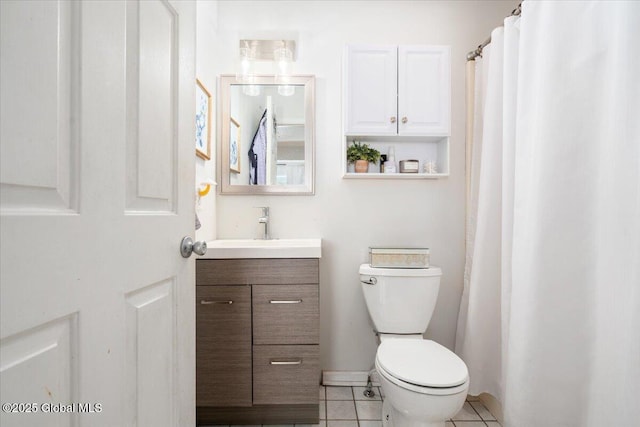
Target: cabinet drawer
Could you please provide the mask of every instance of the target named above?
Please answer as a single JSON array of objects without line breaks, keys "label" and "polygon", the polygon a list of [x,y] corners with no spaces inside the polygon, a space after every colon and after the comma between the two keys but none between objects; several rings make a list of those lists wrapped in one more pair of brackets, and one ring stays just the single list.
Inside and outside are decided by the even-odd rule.
[{"label": "cabinet drawer", "polygon": [[265,285],[263,286],[253,286],[253,339],[254,345],[271,344],[319,344],[319,293],[317,285]]},{"label": "cabinet drawer", "polygon": [[251,311],[251,288],[247,286],[197,286],[196,291],[196,401],[198,406],[251,406],[252,394],[252,384]]},{"label": "cabinet drawer", "polygon": [[315,404],[318,400],[317,390],[320,380],[319,355],[319,345],[265,345],[253,347],[253,376],[254,380],[253,395],[253,405],[278,404]]},{"label": "cabinet drawer", "polygon": [[268,284],[319,284],[319,259],[198,259],[196,263],[196,285],[245,285]]}]

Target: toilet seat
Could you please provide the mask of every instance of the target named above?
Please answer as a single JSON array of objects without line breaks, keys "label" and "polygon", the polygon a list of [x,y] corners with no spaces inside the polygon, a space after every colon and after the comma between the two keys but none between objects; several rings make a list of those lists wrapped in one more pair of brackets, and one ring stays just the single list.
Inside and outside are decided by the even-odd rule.
[{"label": "toilet seat", "polygon": [[469,378],[467,367],[461,359],[447,348],[431,340],[416,340],[399,338],[384,341],[380,344],[376,356],[376,367],[381,375],[390,381],[404,388],[427,394],[453,394],[467,387]]}]

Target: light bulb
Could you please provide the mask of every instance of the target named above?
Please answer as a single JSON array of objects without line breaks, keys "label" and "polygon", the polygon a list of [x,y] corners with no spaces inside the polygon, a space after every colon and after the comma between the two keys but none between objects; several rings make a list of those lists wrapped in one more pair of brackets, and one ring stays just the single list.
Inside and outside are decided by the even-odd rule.
[{"label": "light bulb", "polygon": [[236,75],[236,80],[241,83],[252,83],[254,78],[254,70],[253,72],[254,63],[251,52],[251,49],[248,47],[240,47],[240,57]]},{"label": "light bulb", "polygon": [[275,77],[274,79],[276,84],[285,84],[289,83],[292,72],[293,59],[293,55],[291,50],[283,47],[274,50],[274,64],[275,68],[274,73]]}]

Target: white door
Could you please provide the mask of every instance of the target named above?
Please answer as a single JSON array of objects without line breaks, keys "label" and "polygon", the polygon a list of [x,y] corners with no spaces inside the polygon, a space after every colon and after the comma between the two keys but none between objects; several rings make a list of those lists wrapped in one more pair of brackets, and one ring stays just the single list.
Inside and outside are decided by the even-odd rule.
[{"label": "white door", "polygon": [[446,46],[419,46],[403,45],[398,48],[398,134],[403,135],[437,135],[446,136],[450,134],[450,48]]},{"label": "white door", "polygon": [[192,2],[154,0],[134,1],[0,1],[1,6],[1,317],[0,368],[1,400],[4,405],[0,420],[1,426],[187,426],[195,424],[194,393],[194,261],[179,256],[180,237],[194,233],[194,70],[195,14]]},{"label": "white door", "polygon": [[345,75],[345,134],[350,135],[397,135],[397,45],[350,45],[346,47],[344,77]]}]

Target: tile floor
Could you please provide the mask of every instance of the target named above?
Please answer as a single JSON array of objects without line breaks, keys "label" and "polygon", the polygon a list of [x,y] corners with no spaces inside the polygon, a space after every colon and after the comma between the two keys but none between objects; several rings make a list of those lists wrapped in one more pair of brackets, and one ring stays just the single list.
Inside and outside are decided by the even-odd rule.
[{"label": "tile floor", "polygon": [[[320,412],[320,425],[312,425],[319,427],[382,427],[382,400],[379,387],[373,387],[377,395],[370,400],[363,395],[364,387],[352,387],[320,386],[319,392]],[[450,420],[446,422],[446,427],[501,427],[500,423],[495,418],[479,400],[468,399],[463,408]],[[309,425],[296,424],[295,427],[313,427]],[[294,427],[292,424],[278,427]],[[258,426],[241,426],[245,427],[260,427]]]}]

